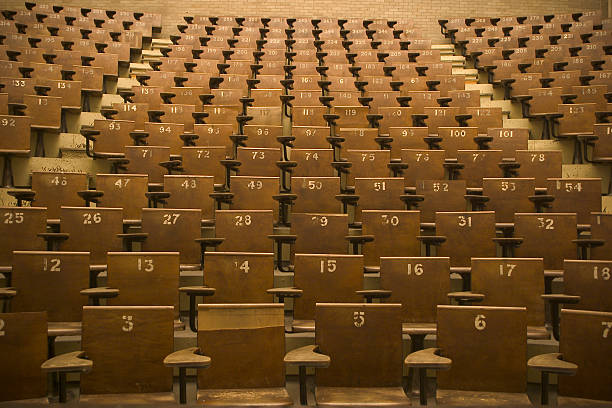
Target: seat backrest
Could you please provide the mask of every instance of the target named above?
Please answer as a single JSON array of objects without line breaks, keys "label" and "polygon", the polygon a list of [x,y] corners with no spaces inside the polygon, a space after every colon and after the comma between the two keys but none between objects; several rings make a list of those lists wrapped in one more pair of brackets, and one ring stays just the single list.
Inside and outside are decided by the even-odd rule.
[{"label": "seat backrest", "polygon": [[489,197],[489,201],[485,204],[487,209],[494,210],[496,214],[496,221],[509,223],[513,222],[514,212],[535,212],[535,205],[530,201],[529,197],[535,195],[535,179],[531,178],[483,178],[483,195]]},{"label": "seat backrest", "polygon": [[47,396],[47,377],[40,368],[41,364],[47,359],[47,319],[45,311],[22,313],[0,313],[0,358],[5,368],[0,374],[0,401],[11,401],[25,399],[42,398]]},{"label": "seat backrest", "polygon": [[60,220],[61,232],[69,234],[69,239],[60,243],[60,247],[62,251],[90,251],[90,263],[99,265],[106,263],[106,254],[110,251],[122,251],[122,241],[116,235],[123,233],[123,212],[121,208],[87,207],[61,207]]},{"label": "seat backrest", "polygon": [[563,309],[561,313],[562,334],[560,339],[559,350],[565,360],[578,365],[578,369],[575,375],[570,376],[564,375],[559,377],[559,395],[563,396],[584,398],[596,400],[612,401],[612,389],[609,385],[612,374],[612,367],[609,363],[609,359],[602,357],[609,355],[612,350],[612,313],[578,310],[571,310]]},{"label": "seat backrest", "polygon": [[200,257],[201,253],[200,246],[195,240],[201,237],[201,210],[197,209],[186,209],[144,208],[142,211],[142,232],[149,234],[147,239],[142,245],[142,251],[180,251],[180,260],[182,264],[196,264],[200,263]]},{"label": "seat backrest", "polygon": [[612,287],[612,261],[592,260],[572,260],[566,259],[563,264],[564,274],[564,292],[569,295],[576,295],[581,297],[579,303],[573,305],[569,304],[564,306],[564,308],[612,312],[612,299],[609,295]]},{"label": "seat backrest", "polygon": [[435,214],[439,211],[463,211],[467,210],[467,203],[465,199],[466,189],[466,180],[428,180],[416,180],[416,195],[423,195],[423,202],[418,204],[422,222],[435,222]]},{"label": "seat backrest", "polygon": [[402,376],[401,317],[401,305],[388,303],[384,304],[374,304],[354,303],[350,304],[320,303],[316,305],[315,332],[315,341],[321,353],[330,356],[331,360],[329,367],[316,370],[316,385],[321,386],[350,387],[396,387],[401,385]]},{"label": "seat backrest", "polygon": [[406,186],[417,186],[417,180],[441,180],[445,178],[445,170],[443,166],[445,156],[445,152],[441,150],[425,150],[403,149],[401,151],[402,162],[408,164],[408,171],[404,171],[404,180]]},{"label": "seat backrest", "polygon": [[295,253],[313,253],[320,254],[324,253],[335,254],[345,254],[348,250],[348,243],[345,239],[349,231],[347,214],[296,213],[293,213],[291,217],[291,233],[297,235],[297,239],[294,246]]},{"label": "seat backrest", "polygon": [[552,211],[557,212],[576,212],[578,223],[585,224],[590,222],[590,216],[591,212],[600,212],[602,209],[601,191],[602,185],[600,178],[554,178],[548,180],[548,194],[554,195],[555,199],[552,203]]},{"label": "seat backrest", "polygon": [[272,301],[272,295],[268,294],[267,290],[273,288],[274,268],[274,253],[236,252],[211,252],[206,255],[204,270],[204,284],[216,289],[215,296],[208,298],[204,298],[204,303],[264,303]]},{"label": "seat backrest", "polygon": [[209,195],[214,192],[214,176],[192,175],[164,175],[164,191],[168,192],[172,195],[166,200],[168,208],[188,208],[201,209],[203,219],[210,219],[214,218],[214,201]]},{"label": "seat backrest", "polygon": [[591,259],[606,260],[612,260],[612,215],[607,213],[602,213],[596,212],[591,214],[591,218],[590,222],[591,226],[591,237],[597,239],[605,239],[605,244],[599,247],[591,248]]},{"label": "seat backrest", "polygon": [[[437,345],[443,356],[452,359],[452,367],[448,370],[438,372],[438,388],[477,391],[525,393],[527,384],[527,315],[525,307],[494,307],[448,306],[438,305]],[[490,358],[480,358],[476,356],[490,356]]]},{"label": "seat backrest", "polygon": [[273,229],[274,219],[272,210],[217,210],[215,213],[215,234],[217,238],[224,238],[224,242],[217,247],[217,250],[224,252],[271,252],[273,249],[273,241],[267,237],[273,233]]},{"label": "seat backrest", "polygon": [[204,354],[210,357],[215,363],[205,370],[198,370],[198,389],[222,389],[283,387],[285,383],[285,370],[283,361],[285,348],[283,304],[265,304],[199,304],[198,309],[198,345]]},{"label": "seat backrest", "polygon": [[[514,219],[514,237],[523,238],[523,242],[513,253],[518,257],[542,257],[544,261],[544,269],[562,270],[564,259],[577,259],[576,245],[571,241],[577,238],[577,222],[575,213],[516,213]],[[554,245],[543,245],[543,243],[554,243]]]},{"label": "seat backrest", "polygon": [[73,322],[81,320],[81,308],[87,304],[87,298],[80,294],[81,290],[89,288],[89,252],[16,251],[15,251],[13,257],[12,284],[17,290],[17,294],[11,301],[12,310],[17,312],[46,311],[48,316],[48,320],[52,322]]},{"label": "seat backrest", "polygon": [[420,232],[420,211],[390,210],[362,210],[362,230],[364,235],[374,235],[374,242],[371,244],[366,244],[363,249],[364,259],[365,266],[379,266],[380,262],[380,257],[387,256],[419,256],[421,252],[421,244],[416,238]]},{"label": "seat backrest", "polygon": [[83,312],[82,347],[88,359],[93,361],[92,371],[81,376],[81,394],[159,393],[172,391],[172,369],[164,366],[163,359],[174,351],[174,331],[173,327],[174,311],[172,306],[84,306]]},{"label": "seat backrest", "polygon": [[451,266],[470,266],[470,257],[491,257],[496,255],[496,245],[492,239],[496,237],[495,226],[495,211],[479,211],[477,212],[436,212],[436,235],[446,236],[446,241],[438,248],[437,255],[450,257]]},{"label": "seat backrest", "polygon": [[543,151],[516,150],[515,158],[520,167],[518,171],[520,177],[534,177],[536,182],[536,187],[546,187],[548,184],[548,177],[561,178],[562,172],[562,152],[557,150]]},{"label": "seat backrest", "polygon": [[60,205],[71,206],[81,206],[83,202],[76,192],[88,189],[87,173],[73,173],[63,172],[59,173],[53,172],[34,172],[32,175],[32,188],[36,193],[34,204],[39,207],[47,207],[47,216],[51,219],[60,219]]},{"label": "seat backrest", "polygon": [[457,160],[465,166],[460,170],[458,178],[465,179],[467,183],[467,187],[482,187],[482,177],[502,177],[503,173],[498,164],[503,160],[503,152],[500,150],[458,150],[457,155]]},{"label": "seat backrest", "polygon": [[274,211],[275,219],[278,217],[279,207],[278,203],[273,198],[279,191],[279,177],[249,176],[231,176],[231,185],[230,189],[234,196],[231,205],[231,209],[271,209]]},{"label": "seat backrest", "polygon": [[175,310],[175,316],[178,317],[179,256],[179,252],[109,252],[107,264],[107,286],[119,289],[119,296],[107,300],[107,305],[115,305],[134,306],[138,305],[147,306],[173,306]]},{"label": "seat backrest", "polygon": [[44,241],[36,235],[46,232],[47,220],[47,209],[43,207],[1,207],[0,212],[1,219],[0,226],[0,265],[4,266],[8,266],[12,264],[13,250],[42,250],[46,248]]},{"label": "seat backrest", "polygon": [[363,268],[364,264],[362,255],[322,254],[296,254],[294,263],[295,267],[294,285],[303,291],[302,295],[295,300],[293,313],[294,319],[315,320],[315,304],[323,302],[355,303],[361,300],[355,291],[363,289]]},{"label": "seat backrest", "polygon": [[380,282],[382,289],[392,290],[391,296],[386,302],[393,303],[400,303],[402,307],[401,317],[403,322],[412,323],[432,323],[436,321],[437,305],[448,303],[447,295],[450,291],[450,261],[448,257],[380,257]]},{"label": "seat backrest", "polygon": [[96,189],[103,192],[105,194],[98,199],[98,205],[105,207],[123,208],[123,218],[130,220],[141,219],[142,208],[148,207],[147,198],[145,194],[148,190],[148,176],[144,174],[96,174]]},{"label": "seat backrest", "polygon": [[514,306],[527,308],[527,325],[532,326],[544,326],[544,302],[541,296],[544,292],[544,266],[542,258],[471,258],[471,291],[475,293],[481,293],[486,296],[480,304],[484,306]]}]

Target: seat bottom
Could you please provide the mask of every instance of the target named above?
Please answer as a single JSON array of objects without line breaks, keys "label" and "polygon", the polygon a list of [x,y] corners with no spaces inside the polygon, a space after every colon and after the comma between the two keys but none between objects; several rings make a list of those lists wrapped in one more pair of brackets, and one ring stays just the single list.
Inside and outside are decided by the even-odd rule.
[{"label": "seat bottom", "polygon": [[47,397],[42,397],[40,398],[33,398],[20,400],[4,401],[0,401],[0,407],[5,406],[9,407],[13,406],[26,405],[38,406],[43,405],[49,405],[49,401]]},{"label": "seat bottom", "polygon": [[402,333],[410,335],[427,335],[436,334],[437,328],[437,323],[402,323]]},{"label": "seat bottom", "polygon": [[545,340],[550,338],[550,334],[546,328],[547,327],[541,326],[528,326],[527,329],[527,337],[528,339],[537,340]]},{"label": "seat bottom", "polygon": [[79,400],[79,404],[84,403],[107,405],[147,404],[164,403],[176,404],[176,400],[173,392],[166,392],[164,393],[137,393],[107,394],[81,394]]},{"label": "seat bottom", "polygon": [[52,337],[63,336],[71,336],[80,335],[82,330],[82,322],[48,322],[48,336]]},{"label": "seat bottom", "polygon": [[557,406],[561,407],[562,406],[605,406],[609,407],[612,406],[612,401],[593,400],[591,399],[573,397],[557,396]]},{"label": "seat bottom", "polygon": [[469,405],[484,406],[532,406],[526,393],[485,392],[481,391],[446,390],[439,390],[437,392],[436,405],[446,405],[465,406]]},{"label": "seat bottom", "polygon": [[277,387],[273,388],[228,389],[221,389],[199,390],[197,394],[197,399],[198,403],[202,403],[206,406],[223,407],[291,407],[293,402],[287,391],[284,387]]},{"label": "seat bottom", "polygon": [[314,332],[315,330],[315,321],[313,320],[293,320],[292,327],[293,332]]},{"label": "seat bottom", "polygon": [[410,407],[410,401],[401,387],[365,387],[361,388],[353,387],[316,387],[316,398],[317,406],[328,407],[348,407],[352,408],[359,407]]}]

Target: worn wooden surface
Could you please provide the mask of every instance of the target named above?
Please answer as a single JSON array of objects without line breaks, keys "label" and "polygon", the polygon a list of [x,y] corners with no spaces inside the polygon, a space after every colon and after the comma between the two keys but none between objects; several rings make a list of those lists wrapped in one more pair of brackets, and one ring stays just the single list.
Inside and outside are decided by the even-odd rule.
[{"label": "worn wooden surface", "polygon": [[490,257],[496,255],[496,246],[492,239],[496,237],[495,230],[495,213],[491,211],[482,211],[478,212],[436,212],[436,235],[446,236],[448,240],[438,248],[437,255],[450,257],[451,266],[469,266],[471,257]]},{"label": "worn wooden surface", "polygon": [[4,368],[0,373],[0,401],[7,401],[45,397],[47,393],[47,378],[40,369],[41,364],[47,359],[47,320],[45,312],[32,312],[28,313],[0,313],[0,323],[2,327],[0,331],[0,359]]},{"label": "worn wooden surface", "polygon": [[421,244],[416,238],[420,233],[420,215],[418,211],[386,210],[362,210],[362,233],[365,235],[374,235],[375,240],[371,243],[366,243],[363,249],[364,259],[365,266],[380,266],[380,257],[389,256],[419,256],[421,253]]},{"label": "worn wooden surface", "polygon": [[13,250],[43,250],[47,248],[43,239],[38,237],[37,234],[46,232],[47,209],[39,207],[2,207],[0,211],[3,221],[0,225],[0,265],[5,266],[12,265]]}]

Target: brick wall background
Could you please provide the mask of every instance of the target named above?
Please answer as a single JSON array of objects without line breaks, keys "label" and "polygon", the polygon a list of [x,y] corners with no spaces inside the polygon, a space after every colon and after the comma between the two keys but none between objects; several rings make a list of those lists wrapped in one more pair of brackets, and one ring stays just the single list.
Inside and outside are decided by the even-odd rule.
[{"label": "brick wall background", "polygon": [[[149,11],[163,14],[164,34],[168,35],[177,32],[176,24],[184,23],[182,16],[187,15],[257,16],[288,17],[314,16],[339,18],[344,17],[369,18],[382,18],[413,21],[416,28],[422,30],[423,38],[438,38],[439,34],[438,18],[498,15],[496,16],[564,13],[589,9],[602,9],[603,15],[607,16],[608,0],[449,0],[277,0],[59,0],[53,3],[99,8]],[[3,7],[12,8],[23,7],[23,0],[3,0]]]}]

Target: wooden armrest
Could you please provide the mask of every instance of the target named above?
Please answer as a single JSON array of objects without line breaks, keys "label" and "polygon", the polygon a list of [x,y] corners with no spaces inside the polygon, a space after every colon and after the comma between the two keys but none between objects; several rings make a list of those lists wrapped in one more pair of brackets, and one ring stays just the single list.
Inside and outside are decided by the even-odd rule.
[{"label": "wooden armrest", "polygon": [[277,242],[288,242],[292,243],[296,241],[297,239],[297,235],[285,234],[274,234],[272,235],[268,235],[268,238],[272,239]]},{"label": "wooden armrest", "polygon": [[196,238],[195,241],[207,247],[216,247],[225,241],[225,238]]},{"label": "wooden armrest", "polygon": [[213,296],[216,291],[216,289],[211,287],[203,286],[188,286],[186,287],[181,287],[179,288],[179,292],[185,293],[188,295]]},{"label": "wooden armrest", "polygon": [[201,354],[201,351],[199,347],[192,347],[174,352],[165,357],[163,361],[164,365],[168,367],[189,368],[208,368],[211,363],[211,358]]},{"label": "wooden armrest", "polygon": [[119,289],[114,288],[102,287],[97,287],[95,288],[91,288],[85,289],[80,291],[80,294],[85,295],[91,298],[111,298],[115,297],[119,295]]},{"label": "wooden armrest", "polygon": [[9,190],[8,189],[7,194],[14,197],[19,200],[31,201],[33,200],[36,193],[32,190],[20,189],[18,190]]},{"label": "wooden armrest", "polygon": [[476,302],[484,300],[485,296],[484,294],[481,294],[469,292],[452,292],[447,294],[447,295],[450,299],[454,299],[458,301],[467,301]]},{"label": "wooden armrest", "polygon": [[443,236],[434,236],[426,235],[424,236],[417,236],[416,238],[420,241],[426,244],[433,245],[439,245],[445,242],[447,237]]},{"label": "wooden armrest", "polygon": [[387,298],[391,296],[392,292],[391,290],[377,289],[372,289],[368,290],[359,290],[355,292],[357,294],[362,296],[367,299],[371,299],[375,298],[380,299]]},{"label": "wooden armrest", "polygon": [[572,304],[579,303],[581,299],[581,296],[572,295],[558,294],[542,294],[541,298],[551,303],[564,304]]},{"label": "wooden armrest", "polygon": [[361,244],[374,241],[374,235],[348,235],[350,236],[345,236],[346,241],[347,240],[351,243],[356,243]]},{"label": "wooden armrest", "polygon": [[576,364],[562,360],[562,353],[548,353],[546,354],[537,355],[529,359],[527,364],[529,368],[532,368],[541,371],[550,373],[570,375],[575,375],[578,368]]},{"label": "wooden armrest", "polygon": [[69,233],[37,233],[37,236],[42,238],[46,241],[63,241],[68,239],[69,237]]},{"label": "wooden armrest", "polygon": [[404,364],[409,367],[416,368],[424,368],[431,369],[446,370],[451,368],[452,360],[438,355],[440,350],[437,348],[428,348],[408,354],[404,360]]},{"label": "wooden armrest", "polygon": [[86,373],[92,370],[93,364],[91,360],[84,359],[85,351],[75,351],[68,353],[62,354],[47,360],[41,366],[42,372],[79,372]]},{"label": "wooden armrest", "polygon": [[277,296],[280,298],[290,297],[295,298],[302,296],[304,290],[293,287],[284,287],[282,288],[276,288],[268,289],[266,292],[273,295]]},{"label": "wooden armrest", "polygon": [[10,299],[14,297],[17,293],[17,292],[14,288],[4,287],[2,288],[0,288],[0,299]]},{"label": "wooden armrest", "polygon": [[579,238],[571,241],[580,247],[590,247],[590,248],[602,246],[605,244],[605,240],[600,239],[586,238]]},{"label": "wooden armrest", "polygon": [[308,345],[289,351],[284,358],[284,362],[288,364],[307,367],[326,368],[330,365],[331,360],[329,356],[317,352],[319,346],[315,345]]},{"label": "wooden armrest", "polygon": [[117,234],[117,237],[125,239],[129,241],[145,241],[148,237],[148,233],[124,233],[120,234]]},{"label": "wooden armrest", "polygon": [[274,195],[271,197],[275,200],[284,203],[290,203],[296,200],[297,199],[297,195],[292,193],[279,193],[281,194]]},{"label": "wooden armrest", "polygon": [[360,198],[359,195],[351,194],[338,194],[334,197],[343,203],[354,205],[358,202],[359,198]]}]

